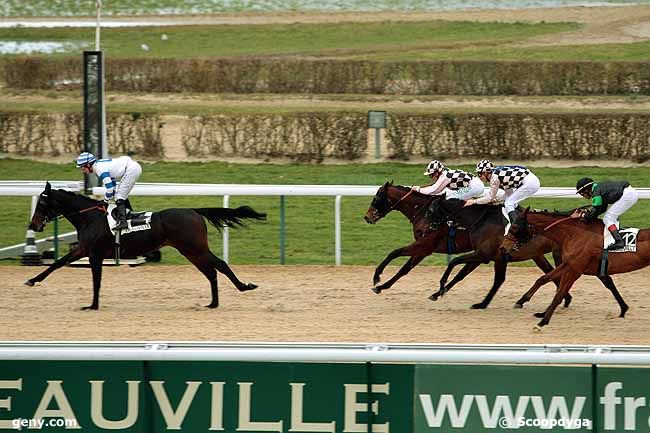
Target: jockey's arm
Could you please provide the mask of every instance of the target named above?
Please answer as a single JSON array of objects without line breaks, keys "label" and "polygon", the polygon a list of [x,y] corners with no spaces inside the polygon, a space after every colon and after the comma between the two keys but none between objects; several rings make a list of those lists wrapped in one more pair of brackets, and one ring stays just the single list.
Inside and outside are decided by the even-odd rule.
[{"label": "jockey's arm", "polygon": [[497,195],[499,189],[500,183],[498,178],[493,175],[490,181],[490,190],[483,196],[477,199],[471,199],[467,201],[466,205],[484,204],[488,204],[496,201]]},{"label": "jockey's arm", "polygon": [[414,191],[427,195],[436,195],[441,193],[450,182],[450,179],[446,176],[440,175],[437,180],[435,184],[423,187],[416,186]]},{"label": "jockey's arm", "polygon": [[110,173],[106,171],[104,172],[100,172],[98,175],[102,183],[105,188],[105,195],[104,200],[109,201],[113,199],[115,195],[116,188],[116,184],[115,180],[111,178]]}]

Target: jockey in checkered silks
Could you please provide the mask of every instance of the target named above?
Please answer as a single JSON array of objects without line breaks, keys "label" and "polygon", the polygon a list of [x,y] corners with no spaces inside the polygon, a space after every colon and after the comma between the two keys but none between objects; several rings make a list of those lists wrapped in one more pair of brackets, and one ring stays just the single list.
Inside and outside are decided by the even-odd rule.
[{"label": "jockey in checkered silks", "polygon": [[515,245],[515,236],[520,229],[519,214],[516,209],[519,203],[525,199],[534,195],[540,189],[540,183],[538,178],[527,168],[523,166],[513,165],[494,166],[490,160],[484,159],[477,164],[476,169],[477,174],[482,181],[489,182],[490,188],[489,192],[484,196],[478,199],[472,199],[467,201],[465,206],[470,206],[476,204],[486,204],[496,201],[498,190],[501,189],[505,191],[504,211],[509,221],[509,228],[501,246],[502,250],[506,253],[509,253]]},{"label": "jockey in checkered silks", "polygon": [[481,196],[484,190],[482,182],[474,175],[461,170],[454,170],[448,168],[438,160],[432,160],[427,166],[424,175],[429,177],[435,182],[431,185],[425,186],[412,186],[411,190],[427,195],[440,195],[444,194],[446,199],[458,199],[465,200],[476,197]]}]

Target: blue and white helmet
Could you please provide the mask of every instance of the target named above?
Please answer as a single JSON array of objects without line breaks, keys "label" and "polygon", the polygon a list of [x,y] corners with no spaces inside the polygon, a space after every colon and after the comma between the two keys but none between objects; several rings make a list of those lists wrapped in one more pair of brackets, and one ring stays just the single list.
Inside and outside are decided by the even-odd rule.
[{"label": "blue and white helmet", "polygon": [[91,153],[87,152],[82,152],[78,157],[76,160],[76,167],[79,168],[86,166],[91,166],[96,160],[95,156]]},{"label": "blue and white helmet", "polygon": [[424,175],[428,176],[432,174],[439,173],[446,169],[444,165],[440,161],[436,160],[432,160],[427,166]]},{"label": "blue and white helmet", "polygon": [[483,173],[488,172],[492,172],[494,168],[494,166],[492,162],[488,159],[484,159],[479,162],[476,166],[476,172],[480,174]]}]

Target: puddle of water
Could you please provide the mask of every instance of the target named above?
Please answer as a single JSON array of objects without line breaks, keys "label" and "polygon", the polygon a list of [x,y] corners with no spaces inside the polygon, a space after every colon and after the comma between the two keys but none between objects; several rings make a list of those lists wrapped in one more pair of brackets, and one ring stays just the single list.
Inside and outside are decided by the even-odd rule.
[{"label": "puddle of water", "polygon": [[26,54],[43,53],[47,54],[58,53],[62,53],[72,51],[77,51],[88,44],[81,43],[59,42],[49,42],[43,41],[39,42],[0,41],[0,54]]}]

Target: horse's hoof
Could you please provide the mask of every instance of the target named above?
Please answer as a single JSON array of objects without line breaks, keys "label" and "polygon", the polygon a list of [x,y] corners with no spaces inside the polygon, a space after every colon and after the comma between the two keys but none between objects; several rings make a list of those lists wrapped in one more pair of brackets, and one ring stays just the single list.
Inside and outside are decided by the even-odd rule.
[{"label": "horse's hoof", "polygon": [[481,303],[476,303],[478,304],[473,304],[471,307],[471,309],[485,309],[487,308],[487,304]]},{"label": "horse's hoof", "polygon": [[381,289],[377,288],[378,287],[374,287],[371,289],[375,294],[379,294],[381,293]]},{"label": "horse's hoof", "polygon": [[535,325],[535,328],[534,326],[533,331],[538,333],[542,332],[542,327],[539,325]]},{"label": "horse's hoof", "polygon": [[213,309],[218,307],[218,304],[212,303],[209,304],[205,306],[208,308]]},{"label": "horse's hoof", "polygon": [[539,312],[532,314],[535,316],[533,317],[539,318],[543,318],[545,315],[545,313],[543,312]]},{"label": "horse's hoof", "polygon": [[373,279],[373,285],[377,285],[380,281],[381,280],[379,276],[374,276]]},{"label": "horse's hoof", "polygon": [[32,280],[28,280],[23,283],[27,286],[28,286],[32,287],[36,285],[35,284]]},{"label": "horse's hoof", "polygon": [[624,318],[626,313],[629,309],[629,307],[627,305],[623,308],[621,308],[621,311],[619,316],[620,318]]},{"label": "horse's hoof", "polygon": [[82,307],[81,310],[83,311],[94,310],[98,310],[98,306],[90,305],[91,306]]},{"label": "horse's hoof", "polygon": [[516,309],[521,309],[523,308],[523,304],[522,304],[518,302],[514,304],[513,308]]},{"label": "horse's hoof", "polygon": [[248,291],[256,289],[259,286],[253,283],[248,283],[239,288],[239,291]]},{"label": "horse's hoof", "polygon": [[427,298],[433,301],[437,301],[440,296],[441,296],[439,292],[435,292]]}]

